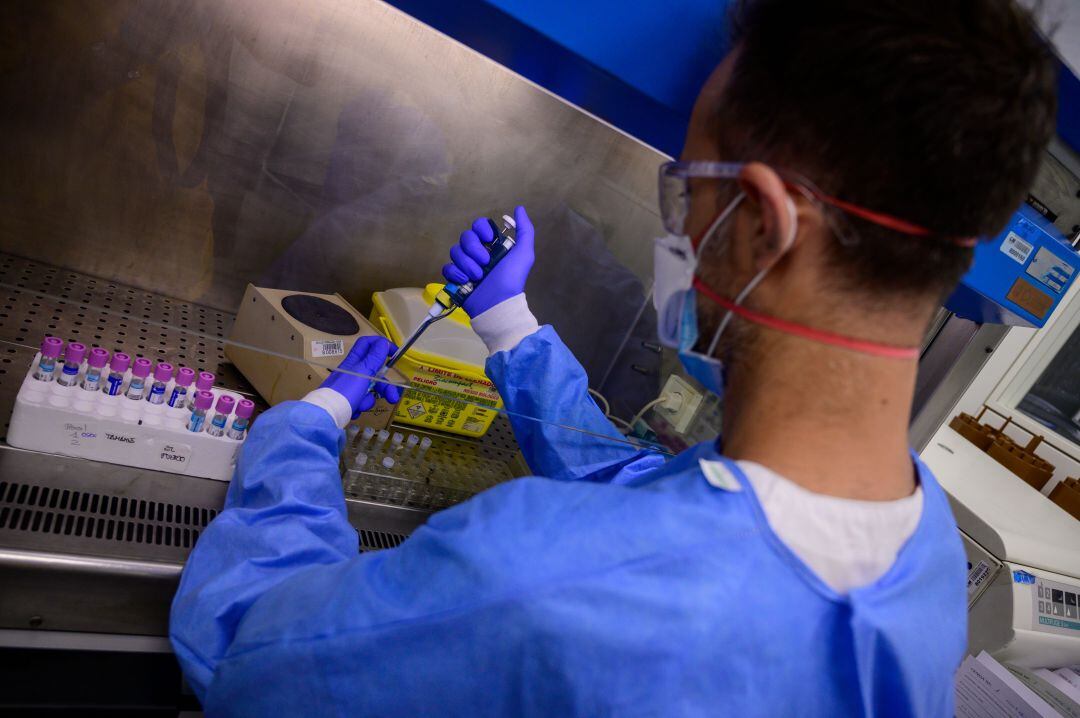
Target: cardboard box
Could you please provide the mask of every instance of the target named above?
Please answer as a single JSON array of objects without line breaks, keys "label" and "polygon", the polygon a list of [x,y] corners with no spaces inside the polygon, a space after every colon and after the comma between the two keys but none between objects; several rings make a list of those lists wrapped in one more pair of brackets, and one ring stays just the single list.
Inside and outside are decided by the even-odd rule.
[{"label": "cardboard box", "polygon": [[[275,405],[286,400],[296,400],[318,387],[343,358],[359,336],[381,335],[365,318],[338,294],[328,295],[256,287],[248,284],[225,348],[225,354],[268,404]],[[385,428],[394,416],[393,406],[380,396],[372,410],[363,413],[355,423],[364,427]],[[404,383],[404,376],[392,369],[386,375],[394,382]]]}]

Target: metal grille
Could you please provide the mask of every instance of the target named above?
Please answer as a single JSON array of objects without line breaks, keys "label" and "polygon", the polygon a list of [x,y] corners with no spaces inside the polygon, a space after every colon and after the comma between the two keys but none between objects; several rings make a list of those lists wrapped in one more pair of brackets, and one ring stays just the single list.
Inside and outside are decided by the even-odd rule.
[{"label": "metal grille", "polygon": [[367,552],[396,547],[405,540],[406,536],[401,534],[363,529],[357,529],[360,540],[360,553]]},{"label": "metal grille", "polygon": [[223,341],[232,325],[233,316],[217,310],[5,254],[0,254],[0,421],[5,435],[14,399],[22,377],[44,335],[53,334],[67,341],[80,341],[89,346],[101,346],[111,351],[124,351],[135,357],[145,356],[216,373],[218,386],[253,396],[253,389],[225,358]]},{"label": "metal grille", "polygon": [[200,533],[219,512],[211,508],[144,500],[94,492],[54,488],[44,486],[0,481],[0,530],[51,534],[129,543],[135,543],[191,549]]}]

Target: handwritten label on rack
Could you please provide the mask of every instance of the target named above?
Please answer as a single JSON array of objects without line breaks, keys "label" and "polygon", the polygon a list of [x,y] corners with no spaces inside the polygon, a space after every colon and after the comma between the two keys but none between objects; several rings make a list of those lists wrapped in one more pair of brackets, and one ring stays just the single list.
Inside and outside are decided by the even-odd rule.
[{"label": "handwritten label on rack", "polygon": [[159,467],[165,470],[176,473],[187,473],[187,467],[189,466],[192,452],[192,447],[188,444],[158,439],[153,441]]}]

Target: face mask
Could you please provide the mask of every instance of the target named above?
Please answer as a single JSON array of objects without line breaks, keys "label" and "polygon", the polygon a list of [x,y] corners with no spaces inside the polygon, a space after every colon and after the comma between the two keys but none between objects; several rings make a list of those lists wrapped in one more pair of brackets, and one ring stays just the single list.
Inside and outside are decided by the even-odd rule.
[{"label": "face mask", "polygon": [[[731,311],[726,314],[712,340],[707,355],[692,351],[700,338],[696,310],[696,295],[693,284],[701,253],[720,226],[735,210],[745,195],[740,193],[716,218],[704,234],[696,252],[688,235],[669,235],[656,240],[654,246],[654,272],[653,301],[658,320],[658,334],[661,344],[677,350],[684,369],[707,390],[722,398],[726,384],[723,361],[712,356],[724,329],[730,320]],[[764,269],[740,294],[738,302],[742,301],[749,292],[764,277]]]}]

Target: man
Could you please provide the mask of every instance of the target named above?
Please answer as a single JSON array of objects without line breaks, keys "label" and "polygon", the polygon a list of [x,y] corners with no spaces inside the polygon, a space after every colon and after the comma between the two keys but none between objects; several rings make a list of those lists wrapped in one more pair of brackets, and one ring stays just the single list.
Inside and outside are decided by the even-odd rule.
[{"label": "man", "polygon": [[[368,380],[386,358],[386,344],[367,340],[322,390],[266,413],[252,428],[223,512],[202,536],[187,565],[172,611],[172,638],[179,660],[208,712],[259,715],[952,715],[952,676],[965,647],[964,557],[944,494],[906,441],[920,340],[934,310],[970,262],[974,237],[995,234],[1022,199],[1053,126],[1052,74],[1027,15],[1005,0],[932,3],[927,0],[758,0],[742,13],[736,51],[712,75],[693,110],[683,161],[661,168],[661,206],[670,236],[658,241],[655,294],[662,340],[678,349],[688,371],[724,397],[724,439],[698,446],[669,461],[626,446],[587,395],[587,378],[550,327],[537,327],[522,294],[533,253],[533,227],[518,208],[518,245],[478,287],[465,307],[492,353],[487,369],[515,417],[517,440],[537,477],[508,482],[433,517],[398,548],[358,557],[356,534],[347,522],[336,464],[345,420],[368,403]],[[490,234],[481,221],[463,234],[444,273],[450,281],[479,278]]]}]

